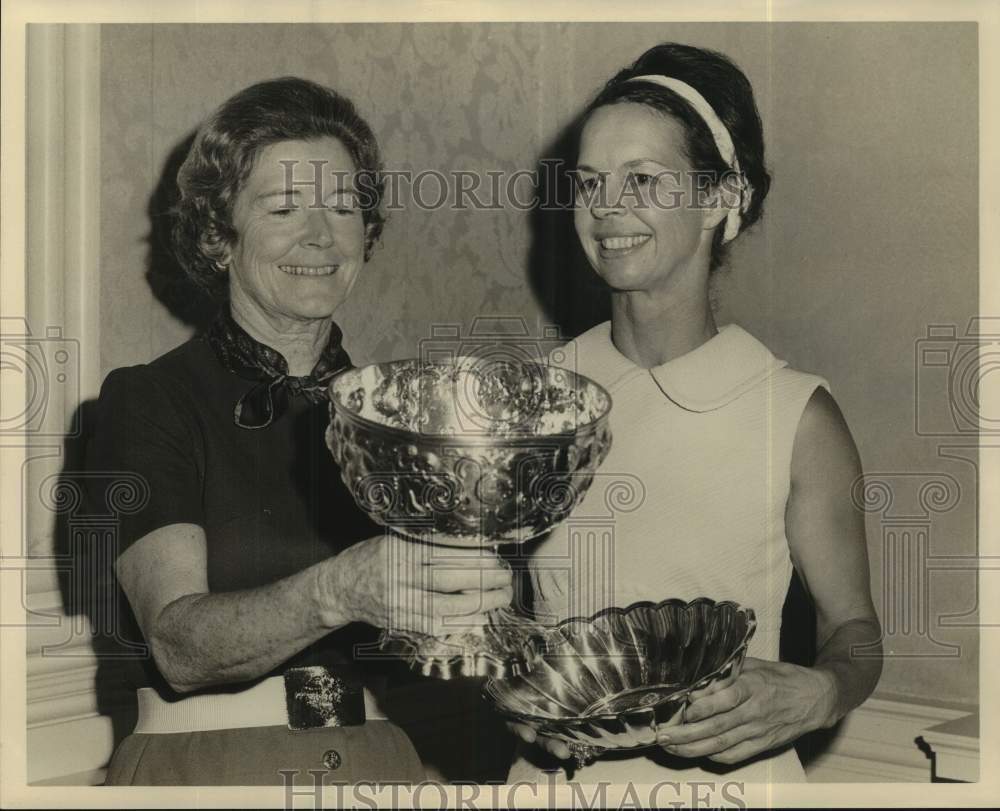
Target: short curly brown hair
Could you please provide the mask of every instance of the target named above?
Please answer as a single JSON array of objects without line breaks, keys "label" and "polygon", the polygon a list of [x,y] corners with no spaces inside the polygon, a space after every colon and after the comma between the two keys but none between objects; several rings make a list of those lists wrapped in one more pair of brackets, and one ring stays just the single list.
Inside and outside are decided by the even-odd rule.
[{"label": "short curly brown hair", "polygon": [[179,263],[192,280],[217,298],[225,298],[228,292],[227,275],[220,272],[225,256],[238,236],[232,221],[234,204],[249,175],[261,150],[275,143],[288,140],[311,140],[332,135],[344,145],[354,161],[365,230],[365,260],[369,257],[386,221],[381,205],[384,191],[380,151],[374,133],[350,100],[324,85],[296,77],[285,77],[253,84],[226,100],[201,126],[177,175],[178,197],[173,209],[172,244]]}]

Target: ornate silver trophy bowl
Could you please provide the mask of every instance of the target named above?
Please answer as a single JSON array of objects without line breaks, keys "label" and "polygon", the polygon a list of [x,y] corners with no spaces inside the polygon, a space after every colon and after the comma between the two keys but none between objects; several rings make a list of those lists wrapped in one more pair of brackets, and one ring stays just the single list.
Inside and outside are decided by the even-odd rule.
[{"label": "ornate silver trophy bowl", "polygon": [[731,603],[701,598],[688,602],[672,599],[657,604],[642,602],[623,608],[609,608],[590,617],[566,619],[537,639],[530,670],[488,680],[483,694],[505,718],[532,727],[537,733],[566,741],[580,766],[607,750],[641,748],[655,744],[657,728],[679,723],[691,692],[739,675],[756,623],[753,611]]},{"label": "ornate silver trophy bowl", "polygon": [[[610,447],[610,394],[591,380],[566,370],[525,361],[487,362],[471,355],[438,362],[409,359],[356,368],[338,375],[330,384],[331,420],[326,442],[358,504],[378,523],[418,543],[439,543],[495,549],[500,544],[521,543],[544,533],[566,517],[585,494]],[[484,627],[476,631],[439,638],[389,628],[383,633],[382,648],[402,656],[425,674],[439,676],[508,674],[525,668],[533,650],[530,641],[540,626],[508,609],[491,612]]]}]

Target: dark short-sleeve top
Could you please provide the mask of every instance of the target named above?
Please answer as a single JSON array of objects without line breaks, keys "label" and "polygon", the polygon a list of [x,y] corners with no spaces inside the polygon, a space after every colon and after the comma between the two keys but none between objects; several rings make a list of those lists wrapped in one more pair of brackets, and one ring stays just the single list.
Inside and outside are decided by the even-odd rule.
[{"label": "dark short-sleeve top", "polygon": [[[98,402],[96,429],[88,450],[88,468],[93,471],[125,471],[142,476],[148,484],[149,498],[142,508],[120,519],[118,555],[153,530],[182,522],[203,527],[207,543],[208,582],[211,593],[260,587],[298,572],[382,530],[357,508],[325,443],[324,434],[329,421],[328,404],[291,396],[287,411],[266,428],[251,430],[234,425],[234,403],[255,385],[225,369],[206,339],[197,337],[148,364],[115,370],[106,377]],[[335,632],[294,659],[295,665],[330,658],[325,654],[334,651],[338,662],[350,657],[353,642],[374,641],[374,630],[355,625]]]}]

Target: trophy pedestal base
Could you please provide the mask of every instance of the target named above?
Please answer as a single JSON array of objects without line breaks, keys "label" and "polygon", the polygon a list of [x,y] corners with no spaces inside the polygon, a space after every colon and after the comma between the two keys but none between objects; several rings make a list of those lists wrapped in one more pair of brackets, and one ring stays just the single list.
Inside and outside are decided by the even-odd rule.
[{"label": "trophy pedestal base", "polygon": [[487,613],[487,623],[480,629],[458,633],[445,637],[436,637],[415,632],[383,630],[379,647],[384,651],[400,657],[415,670],[426,676],[446,679],[468,677],[506,678],[530,671],[530,664],[536,654],[536,639],[542,633],[542,626],[508,608],[500,608]]}]

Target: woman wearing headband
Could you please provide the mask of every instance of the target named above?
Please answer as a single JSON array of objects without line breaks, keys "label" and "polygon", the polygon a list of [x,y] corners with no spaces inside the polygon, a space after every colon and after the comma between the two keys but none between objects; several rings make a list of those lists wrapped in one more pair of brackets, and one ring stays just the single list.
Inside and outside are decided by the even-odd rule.
[{"label": "woman wearing headband", "polygon": [[[738,325],[717,326],[710,303],[709,280],[731,241],[759,219],[771,180],[764,166],[762,128],[749,82],[737,67],[720,53],[663,43],[612,78],[580,118],[576,225],[584,253],[612,293],[612,318],[573,341],[576,369],[609,388],[615,403],[610,419],[615,442],[599,476],[574,515],[535,550],[530,564],[536,614],[547,622],[640,600],[709,597],[754,608],[758,623],[741,676],[693,696],[682,725],[661,729],[658,748],[603,756],[572,775],[580,783],[709,779],[721,773],[750,782],[787,782],[805,779],[792,742],[807,732],[833,725],[871,693],[881,672],[880,628],[871,599],[863,517],[852,507],[851,490],[861,470],[856,446],[824,379],[791,369]],[[816,605],[818,653],[813,668],[778,662],[782,608],[794,567]],[[613,556],[571,543],[573,521],[606,513],[606,489],[626,484],[636,497],[613,515]],[[509,779],[539,780],[541,769],[570,754],[564,744],[516,727],[524,742]]]}]

